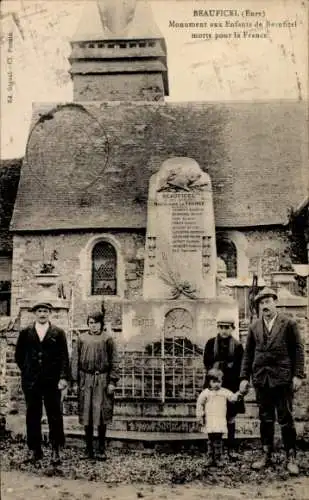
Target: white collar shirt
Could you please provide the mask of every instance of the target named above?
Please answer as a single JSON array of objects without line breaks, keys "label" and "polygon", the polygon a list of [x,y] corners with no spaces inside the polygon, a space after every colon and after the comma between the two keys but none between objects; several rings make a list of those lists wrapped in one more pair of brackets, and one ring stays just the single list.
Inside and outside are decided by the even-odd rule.
[{"label": "white collar shirt", "polygon": [[263,318],[264,322],[265,325],[269,333],[272,329],[275,321],[277,317],[277,314],[275,314],[275,316],[269,321],[267,321],[265,317]]},{"label": "white collar shirt", "polygon": [[47,322],[43,324],[36,322],[35,323],[35,329],[38,335],[41,342],[43,341],[50,325],[49,322]]}]

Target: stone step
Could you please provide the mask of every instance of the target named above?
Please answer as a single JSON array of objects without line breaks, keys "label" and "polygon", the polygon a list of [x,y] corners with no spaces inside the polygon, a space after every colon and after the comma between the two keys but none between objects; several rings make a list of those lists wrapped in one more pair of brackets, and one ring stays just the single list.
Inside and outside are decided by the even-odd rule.
[{"label": "stone step", "polygon": [[[191,419],[195,420],[196,412],[196,403],[186,402],[169,402],[163,403],[155,401],[149,402],[150,401],[144,402],[133,401],[135,402],[116,401],[114,411],[114,421],[133,420],[146,419],[155,420],[159,418],[169,420],[177,419],[178,421]],[[69,403],[65,401],[64,404],[64,415],[71,416],[77,415],[78,411],[77,401]],[[248,418],[258,418],[258,411],[256,403],[246,402],[246,412],[245,416]],[[122,424],[120,428],[124,428]]]},{"label": "stone step", "polygon": [[113,420],[112,429],[118,431],[151,432],[173,432],[171,433],[180,432],[180,433],[187,432],[199,432],[199,426],[195,417],[178,418],[180,417],[165,417],[161,418],[145,417],[115,417]]},{"label": "stone step", "polygon": [[[147,432],[177,432],[181,433],[190,432],[200,432],[200,425],[197,423],[196,418],[191,417],[179,418],[180,417],[166,418],[140,417],[124,418],[119,418],[115,417],[113,420],[112,429],[122,431]],[[242,434],[251,434],[259,431],[259,422],[256,418],[240,417],[237,420],[237,427],[240,427]]]},{"label": "stone step", "polygon": [[[193,445],[204,446],[205,435],[199,432],[144,432],[115,430],[109,427],[106,434],[109,442],[112,447],[126,447],[135,449],[155,448],[156,444],[175,450],[174,445],[184,447]],[[78,423],[78,419],[75,415],[74,417],[64,417],[64,423],[67,446],[73,446],[84,447],[84,428]],[[25,417],[21,415],[7,415],[6,429],[14,436],[18,435],[26,438]],[[236,436],[237,440],[245,442],[255,440],[259,441],[259,428],[254,419],[250,424],[254,424],[249,432],[248,424],[244,433],[241,426],[241,422],[237,418],[236,429]],[[298,436],[301,439],[304,433],[303,423],[296,421],[296,428]],[[42,427],[44,438],[48,439],[48,427],[45,421]],[[280,429],[276,423],[275,431],[276,439],[280,439]]]},{"label": "stone step", "polygon": [[[141,417],[139,416],[148,417],[181,417],[195,417],[196,411],[196,402],[171,401],[167,401],[163,403],[159,401],[134,401],[116,400],[114,413],[115,417],[124,416]],[[257,406],[255,402],[250,400],[245,402],[247,416],[257,416]]]},{"label": "stone step", "polygon": [[[137,432],[143,432],[154,433],[158,432],[169,433],[176,433],[180,434],[185,433],[199,433],[200,429],[195,418],[191,417],[182,418],[176,417],[155,417],[120,417],[114,416],[112,424],[108,426],[109,432],[120,432],[124,433]],[[244,415],[239,415],[236,419],[236,431],[237,435],[249,436],[259,435],[259,420],[256,418],[250,418]],[[83,429],[79,424],[77,416],[64,416],[64,423],[66,432],[77,431],[83,433]]]},{"label": "stone step", "polygon": [[196,421],[196,417],[191,417],[185,416],[187,417],[177,416],[168,417],[164,416],[164,417],[159,416],[155,417],[151,416],[131,416],[117,415],[115,416],[114,416],[113,420],[122,421],[155,421],[162,421],[160,422],[169,421],[177,421],[181,420],[183,421],[194,422]]}]

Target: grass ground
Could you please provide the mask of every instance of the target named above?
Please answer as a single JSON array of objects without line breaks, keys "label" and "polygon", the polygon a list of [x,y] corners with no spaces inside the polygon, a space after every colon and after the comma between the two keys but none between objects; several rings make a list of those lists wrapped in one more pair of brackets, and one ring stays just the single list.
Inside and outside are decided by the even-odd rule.
[{"label": "grass ground", "polygon": [[109,449],[109,460],[104,463],[81,460],[82,450],[74,447],[67,447],[62,454],[62,465],[53,469],[49,465],[50,452],[48,448],[43,449],[45,456],[40,467],[23,463],[26,451],[25,444],[22,440],[12,439],[1,442],[2,454],[2,500],[38,499],[57,500],[83,500],[87,499],[102,500],[120,500],[142,498],[149,500],[164,499],[187,499],[192,500],[204,498],[209,500],[260,499],[309,500],[309,451],[299,451],[300,477],[290,478],[284,466],[284,455],[279,451],[275,454],[273,466],[260,472],[253,471],[250,466],[251,462],[258,457],[259,452],[254,449],[242,449],[240,462],[231,463],[226,459],[223,469],[205,468],[205,454],[201,451],[177,453],[160,453],[153,450],[140,451]]}]

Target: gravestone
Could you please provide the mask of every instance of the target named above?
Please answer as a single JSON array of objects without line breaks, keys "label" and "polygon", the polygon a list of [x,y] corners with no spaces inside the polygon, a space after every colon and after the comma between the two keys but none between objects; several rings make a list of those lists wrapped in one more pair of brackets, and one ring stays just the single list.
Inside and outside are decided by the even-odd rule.
[{"label": "gravestone", "polygon": [[148,216],[143,291],[143,299],[176,299],[181,298],[196,299],[211,298],[216,296],[216,253],[214,216],[211,181],[209,175],[203,172],[195,160],[184,157],[173,157],[164,161],[159,171],[151,177],[150,182],[148,204]]}]

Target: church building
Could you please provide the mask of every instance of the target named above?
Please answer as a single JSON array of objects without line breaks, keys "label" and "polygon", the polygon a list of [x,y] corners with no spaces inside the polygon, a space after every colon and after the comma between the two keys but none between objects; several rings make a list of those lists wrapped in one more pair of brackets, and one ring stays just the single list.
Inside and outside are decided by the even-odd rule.
[{"label": "church building", "polygon": [[[307,265],[306,244],[302,239],[303,253],[293,239],[290,216],[306,206],[308,152],[305,126],[307,107],[304,101],[240,102],[171,102],[164,99],[169,95],[168,48],[146,1],[130,1],[120,7],[121,2],[89,2],[71,45],[70,62],[74,93],[73,102],[35,104],[10,227],[13,243],[11,281],[11,318],[18,318],[22,326],[30,320],[28,309],[37,294],[53,294],[56,310],[54,319],[67,329],[70,347],[78,333],[86,328],[87,312],[104,304],[108,324],[120,344],[123,374],[117,391],[119,416],[129,401],[152,399],[166,405],[186,401],[193,407],[203,376],[201,357],[203,343],[215,330],[215,317],[220,308],[227,307],[234,311],[238,337],[244,340],[248,324],[254,315],[250,298],[253,281],[258,287],[268,285],[278,290],[280,309],[297,318],[308,349],[307,302],[297,274],[297,264]],[[173,248],[173,256],[182,252],[189,272],[179,269],[173,274],[166,266],[164,291],[157,294],[158,284],[151,277],[160,248],[162,262],[167,259],[165,246],[160,245],[163,233]],[[194,190],[196,208],[189,213],[171,207],[171,226],[165,231],[165,212],[159,208],[163,200],[187,199]],[[128,419],[126,430],[136,430],[136,423]],[[149,430],[150,423],[145,419],[138,430]],[[140,332],[143,336],[142,349],[135,340]],[[156,320],[162,312],[162,329]],[[169,300],[179,302],[169,310]],[[200,257],[202,266],[198,270],[195,263]],[[176,422],[168,430],[178,431]]]}]

